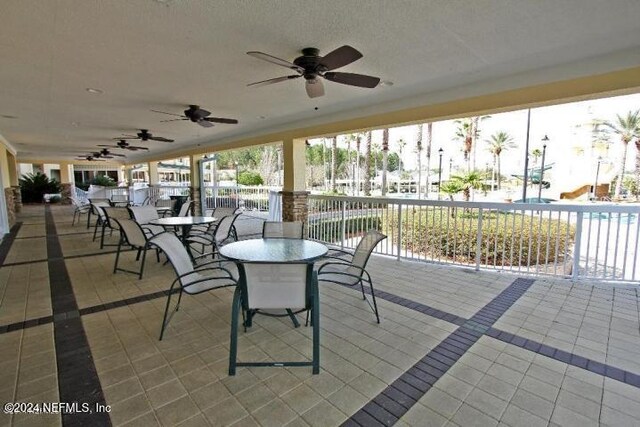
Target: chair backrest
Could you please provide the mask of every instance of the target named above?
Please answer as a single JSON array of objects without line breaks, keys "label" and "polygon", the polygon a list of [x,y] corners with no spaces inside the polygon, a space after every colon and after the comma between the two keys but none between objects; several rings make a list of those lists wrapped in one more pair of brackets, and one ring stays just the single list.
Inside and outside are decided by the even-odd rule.
[{"label": "chair backrest", "polygon": [[243,303],[246,309],[280,309],[284,308],[295,309],[308,308],[313,279],[313,264],[305,263],[248,263],[238,264],[239,276],[239,282],[244,296]]},{"label": "chair backrest", "polygon": [[190,200],[188,200],[183,203],[177,216],[181,217],[185,217],[193,213],[193,208],[194,202]]},{"label": "chair backrest", "polygon": [[101,207],[102,211],[103,211],[106,218],[107,224],[108,227],[114,229],[119,229],[117,222],[111,221],[114,219],[130,219],[130,213],[128,209],[124,207]]},{"label": "chair backrest", "polygon": [[116,218],[111,218],[117,225],[122,235],[125,239],[128,244],[137,248],[144,247],[147,243],[147,238],[142,228],[136,221],[132,219]]},{"label": "chair backrest", "polygon": [[148,205],[144,206],[129,207],[128,209],[131,213],[131,217],[136,220],[140,224],[148,224],[150,220],[158,219],[159,217],[158,213],[154,206]]},{"label": "chair backrest", "polygon": [[93,214],[99,217],[102,221],[106,221],[106,217],[103,208],[107,207],[111,207],[110,206],[108,202],[91,202],[90,204]]},{"label": "chair backrest", "polygon": [[237,208],[233,207],[217,207],[213,209],[212,216],[219,219],[228,216],[235,214],[237,210]]},{"label": "chair backrest", "polygon": [[86,200],[81,200],[74,196],[71,197],[72,204],[76,207],[80,208],[81,207],[89,206],[89,202]]},{"label": "chair backrest", "polygon": [[216,245],[223,242],[231,237],[232,233],[233,226],[236,220],[241,214],[239,213],[232,215],[226,216],[220,219],[217,224],[216,228],[213,235]]},{"label": "chair backrest", "polygon": [[162,232],[149,239],[149,243],[158,247],[165,253],[169,261],[172,265],[177,275],[181,276],[187,273],[194,271],[194,268],[188,253],[182,242],[180,240],[175,234],[167,232]]},{"label": "chair backrest", "polygon": [[98,204],[101,206],[110,206],[109,201],[109,199],[105,198],[90,198],[88,199],[91,204]]},{"label": "chair backrest", "polygon": [[263,227],[262,238],[282,238],[303,239],[303,223],[299,221],[289,222],[282,222],[264,221]]},{"label": "chair backrest", "polygon": [[364,269],[372,252],[379,242],[387,238],[387,236],[375,230],[369,230],[366,234],[361,240],[357,246],[352,259],[352,264],[356,266]]}]

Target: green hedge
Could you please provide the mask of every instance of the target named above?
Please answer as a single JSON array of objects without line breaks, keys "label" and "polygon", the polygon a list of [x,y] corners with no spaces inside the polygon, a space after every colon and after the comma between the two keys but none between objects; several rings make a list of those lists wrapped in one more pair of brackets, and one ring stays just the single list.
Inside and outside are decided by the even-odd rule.
[{"label": "green hedge", "polygon": [[[328,220],[319,220],[309,224],[309,235],[314,237],[315,239],[328,242],[336,238],[341,236],[342,228],[342,223],[340,219],[332,219]],[[346,220],[346,236],[347,238],[358,235],[371,229],[380,230],[382,222],[380,217],[375,216],[367,216],[369,217],[355,218],[350,218]]]},{"label": "green hedge", "polygon": [[[567,236],[567,222],[543,219],[520,214],[499,212],[484,212],[482,226],[481,258],[479,263],[490,265],[521,266],[542,264],[553,261],[558,253],[558,261],[562,261],[562,256],[571,246],[576,231],[571,225]],[[453,209],[443,208],[442,210],[416,211],[412,212],[406,217],[407,212],[403,210],[403,234],[402,247],[406,250],[432,258],[454,260],[464,263],[475,263],[477,244],[478,214],[466,212],[462,209]],[[397,235],[397,215],[388,215],[383,226],[384,230],[393,230],[393,235]]]}]

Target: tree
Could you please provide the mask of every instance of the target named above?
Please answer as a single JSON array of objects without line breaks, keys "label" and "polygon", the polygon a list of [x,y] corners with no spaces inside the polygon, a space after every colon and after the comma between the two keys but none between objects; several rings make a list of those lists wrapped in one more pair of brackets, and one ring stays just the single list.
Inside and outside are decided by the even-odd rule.
[{"label": "tree", "polygon": [[385,196],[387,192],[387,176],[388,162],[389,140],[389,129],[383,129],[383,136],[382,147],[383,159],[382,182],[382,196]]},{"label": "tree", "polygon": [[538,159],[542,156],[542,151],[539,149],[537,148],[532,150],[531,155],[534,159],[534,167],[537,163]]},{"label": "tree", "polygon": [[479,171],[475,170],[462,175],[456,175],[452,176],[452,181],[457,181],[461,185],[464,199],[464,201],[470,201],[471,191],[473,189],[480,189],[482,186],[484,178],[484,174]]},{"label": "tree", "polygon": [[336,183],[337,161],[337,137],[335,136],[331,138],[331,192],[336,193]]},{"label": "tree", "polygon": [[372,143],[372,131],[367,131],[366,134],[365,162],[365,175],[364,190],[365,196],[371,196],[371,181],[372,177],[371,170]]},{"label": "tree", "polygon": [[[455,137],[463,142],[463,149],[464,159],[467,164],[467,169],[470,173],[471,167],[470,156],[475,146],[475,142],[480,135],[479,122],[490,117],[491,116],[475,116],[462,119],[456,120],[457,127]],[[475,167],[475,155],[474,157],[474,169]]]},{"label": "tree", "polygon": [[450,180],[445,182],[441,183],[440,187],[440,191],[448,195],[451,201],[455,200],[454,199],[454,195],[462,191],[463,191],[463,186],[461,181],[457,180]]},{"label": "tree", "polygon": [[492,135],[491,135],[490,139],[486,141],[489,145],[489,150],[495,157],[497,164],[497,178],[498,189],[501,189],[501,164],[500,157],[502,152],[515,147],[514,139],[507,133],[503,131],[499,131]]},{"label": "tree", "polygon": [[417,127],[417,132],[416,149],[418,164],[418,176],[417,195],[419,199],[421,196],[421,192],[422,170],[422,154],[423,148],[422,144],[423,130],[423,124],[419,124]]},{"label": "tree", "polygon": [[[616,115],[616,121],[607,121],[603,124],[610,129],[614,133],[619,135],[623,148],[619,165],[619,172],[614,193],[614,197],[620,197],[622,183],[624,178],[628,147],[629,143],[634,139],[640,138],[640,110],[626,112],[626,116]],[[640,162],[638,154],[636,157],[636,179],[640,181],[640,165],[637,163]],[[639,143],[636,143],[637,148]]]}]

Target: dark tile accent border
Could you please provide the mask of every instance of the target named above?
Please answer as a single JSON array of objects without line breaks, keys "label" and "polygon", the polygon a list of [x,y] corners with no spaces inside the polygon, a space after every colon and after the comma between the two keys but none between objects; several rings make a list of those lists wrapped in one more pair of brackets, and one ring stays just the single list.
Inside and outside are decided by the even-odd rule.
[{"label": "dark tile accent border", "polygon": [[[169,290],[165,290],[121,300],[115,301],[84,308],[56,314],[51,316],[48,316],[16,322],[5,325],[0,325],[0,334],[7,333],[17,330],[30,328],[62,320],[104,311],[124,306],[131,305],[156,299],[168,296]],[[178,293],[179,289],[174,289],[173,294]]]},{"label": "dark tile accent border", "polygon": [[[60,402],[77,403],[81,406],[86,403],[93,408],[97,403],[105,405],[106,403],[95,365],[81,319],[78,315],[68,314],[78,312],[77,304],[62,252],[50,206],[46,205],[45,210],[45,222],[47,237],[47,248],[49,275],[53,313],[54,334]],[[97,412],[95,413],[62,413],[62,426],[111,426],[111,421],[107,412]]]},{"label": "dark tile accent border", "polygon": [[534,352],[582,369],[640,388],[640,375],[606,364],[590,359],[531,340],[494,328],[490,328],[486,334],[491,337],[512,345]]},{"label": "dark tile accent border", "polygon": [[433,386],[484,334],[526,291],[534,283],[533,279],[518,278],[484,307],[447,337],[371,401],[366,404],[346,421],[342,426],[392,426],[423,396],[430,390]]},{"label": "dark tile accent border", "polygon": [[2,241],[0,244],[0,266],[4,266],[4,262],[19,231],[22,225],[22,222],[17,222],[11,228],[9,233],[3,237]]},{"label": "dark tile accent border", "polygon": [[[23,265],[46,262],[53,259],[61,259],[65,260],[72,259],[88,257],[106,255],[113,254],[117,253],[117,250],[113,250],[109,251],[97,252],[90,253],[58,257],[49,257],[45,259],[40,259],[34,260],[9,263],[2,265],[0,263],[0,267],[6,267]],[[132,251],[132,249],[124,249],[120,252],[127,252]]]}]

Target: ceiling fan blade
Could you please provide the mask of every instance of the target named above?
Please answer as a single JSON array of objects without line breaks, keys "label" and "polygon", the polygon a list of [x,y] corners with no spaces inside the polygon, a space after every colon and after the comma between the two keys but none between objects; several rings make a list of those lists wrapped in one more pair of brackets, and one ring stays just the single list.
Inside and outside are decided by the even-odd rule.
[{"label": "ceiling fan blade", "polygon": [[343,45],[345,46],[340,47],[329,53],[322,58],[320,62],[326,69],[328,71],[336,69],[354,62],[363,57],[363,56],[359,51],[352,47],[347,45]]},{"label": "ceiling fan blade", "polygon": [[151,109],[150,111],[163,114],[175,116],[180,117],[182,117],[182,115],[178,114],[172,113],[156,110]]},{"label": "ceiling fan blade", "polygon": [[206,128],[209,128],[214,126],[214,124],[209,121],[202,119],[195,122],[199,125]]},{"label": "ceiling fan blade", "polygon": [[326,79],[334,82],[343,84],[348,85],[366,88],[375,88],[380,82],[380,78],[366,75],[352,73],[332,72],[328,72],[323,75]]},{"label": "ceiling fan blade", "polygon": [[212,113],[202,108],[199,108],[195,110],[194,109],[193,114],[195,117],[204,118],[210,115]]},{"label": "ceiling fan blade", "polygon": [[188,118],[182,118],[178,119],[174,119],[162,120],[159,122],[169,122],[178,121],[191,120]]},{"label": "ceiling fan blade", "polygon": [[310,98],[314,98],[319,97],[324,95],[324,87],[322,81],[317,78],[312,80],[306,80],[305,86],[307,94]]},{"label": "ceiling fan blade", "polygon": [[268,62],[288,68],[301,72],[305,70],[304,69],[290,62],[276,57],[262,52],[255,51],[251,51],[246,53],[251,56]]},{"label": "ceiling fan blade", "polygon": [[111,152],[107,155],[110,156],[121,157],[125,157],[127,156],[123,154],[111,153]]},{"label": "ceiling fan blade", "polygon": [[97,145],[98,147],[115,148],[122,148],[120,147],[116,145],[117,146],[110,145],[101,144]]},{"label": "ceiling fan blade", "polygon": [[175,140],[162,137],[149,136],[148,138],[149,140],[153,140],[163,142],[175,142],[173,141]]},{"label": "ceiling fan blade", "polygon": [[136,136],[123,134],[123,136],[121,137],[113,138],[114,140],[118,140],[135,139],[141,139],[141,137],[140,136]]},{"label": "ceiling fan blade", "polygon": [[284,76],[261,81],[248,84],[247,86],[263,86],[280,82],[288,80],[298,78],[303,76],[301,75],[287,75],[289,76]]},{"label": "ceiling fan blade", "polygon": [[149,150],[149,148],[147,147],[132,146],[128,146],[125,148],[133,151],[142,150]]},{"label": "ceiling fan blade", "polygon": [[203,121],[214,122],[212,123],[232,124],[237,124],[239,120],[233,119],[214,117],[206,117],[208,118],[203,118]]}]

